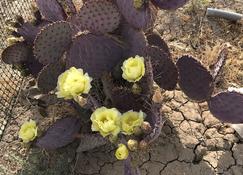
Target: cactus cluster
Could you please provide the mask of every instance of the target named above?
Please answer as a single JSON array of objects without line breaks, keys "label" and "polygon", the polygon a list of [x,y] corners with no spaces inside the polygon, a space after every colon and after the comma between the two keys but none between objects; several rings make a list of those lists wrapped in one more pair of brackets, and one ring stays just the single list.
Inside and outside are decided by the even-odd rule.
[{"label": "cactus cluster", "polygon": [[[6,64],[20,65],[36,78],[38,89],[44,94],[52,96],[56,89],[59,77],[64,71],[74,67],[88,73],[92,78],[92,87],[89,93],[76,98],[71,102],[78,108],[84,108],[94,112],[100,107],[115,108],[122,113],[132,110],[137,111],[143,111],[146,115],[145,120],[132,137],[118,133],[118,137],[109,140],[117,144],[124,144],[132,151],[148,147],[159,135],[165,119],[160,111],[162,104],[154,102],[152,99],[156,85],[165,90],[174,90],[178,82],[181,89],[190,99],[200,102],[207,101],[210,110],[214,116],[225,122],[243,123],[243,95],[236,92],[224,92],[214,95],[214,88],[217,77],[222,69],[227,55],[226,48],[220,53],[218,61],[210,73],[199,61],[192,57],[187,55],[180,57],[175,65],[172,56],[166,43],[159,34],[152,30],[159,9],[168,10],[176,9],[186,4],[187,0],[83,0],[81,7],[70,0],[64,0],[67,8],[63,8],[57,0],[35,0],[38,8],[37,18],[34,23],[26,22],[20,18],[15,26],[17,28],[13,35],[24,38],[23,42],[18,42],[6,48],[2,54],[2,59]],[[72,117],[67,117],[58,121],[48,129],[44,136],[37,139],[35,143],[39,147],[47,149],[55,149],[71,143],[80,130],[80,119]],[[145,73],[137,82],[129,82],[123,79],[122,65],[126,59],[139,56],[144,59]],[[80,136],[81,143],[78,149],[81,152],[103,145],[107,142],[98,134],[90,132]],[[131,167],[125,162],[126,167]]]}]

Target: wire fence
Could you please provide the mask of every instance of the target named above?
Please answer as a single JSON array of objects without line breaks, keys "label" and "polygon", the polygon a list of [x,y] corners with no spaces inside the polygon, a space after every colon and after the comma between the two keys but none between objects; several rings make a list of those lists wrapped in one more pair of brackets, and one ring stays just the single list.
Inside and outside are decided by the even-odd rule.
[{"label": "wire fence", "polygon": [[[3,63],[0,57],[0,141],[3,134],[5,128],[8,123],[9,119],[11,118],[12,110],[15,104],[16,104],[17,96],[19,92],[20,88],[24,81],[24,79],[21,75],[17,70],[12,69],[12,67]],[[25,19],[27,20],[31,18],[31,3],[33,3],[33,0],[1,0],[0,3],[0,55],[2,50],[7,47],[7,39],[9,36],[8,26],[12,24],[17,15],[21,15]]]}]

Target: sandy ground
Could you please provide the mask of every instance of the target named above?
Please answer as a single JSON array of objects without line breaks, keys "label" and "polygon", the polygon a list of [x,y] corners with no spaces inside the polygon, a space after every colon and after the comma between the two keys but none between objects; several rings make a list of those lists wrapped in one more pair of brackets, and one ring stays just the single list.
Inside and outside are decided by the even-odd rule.
[{"label": "sandy ground", "polygon": [[[162,130],[162,134],[156,143],[146,152],[140,153],[135,163],[139,165],[142,175],[216,175],[220,174],[225,175],[243,175],[243,141],[231,127],[229,124],[223,124],[213,117],[209,112],[205,103],[200,104],[189,101],[179,89],[172,92],[166,92],[161,99],[165,104],[162,108],[167,120]],[[229,58],[221,78],[218,84],[217,91],[225,90],[229,86],[243,86],[243,28],[242,23],[233,23],[228,21],[204,17],[206,7],[215,7],[223,9],[229,9],[234,11],[243,13],[243,4],[242,0],[217,0],[213,1],[207,0],[190,2],[186,7],[175,12],[168,12],[160,11],[158,23],[156,28],[163,36],[168,43],[172,51],[174,59],[184,54],[189,54],[194,56],[201,60],[206,66],[210,66],[215,61],[218,52],[223,44],[227,44],[229,48]],[[61,175],[69,175],[73,174],[78,175],[123,175],[123,166],[121,161],[117,161],[114,157],[114,148],[110,146],[106,146],[81,154],[76,154],[75,150],[78,145],[78,141],[62,149],[52,152],[47,152],[34,148],[30,148],[22,145],[18,139],[18,134],[19,126],[25,121],[33,116],[27,107],[23,107],[19,105],[15,108],[13,116],[0,143],[0,175]]]}]

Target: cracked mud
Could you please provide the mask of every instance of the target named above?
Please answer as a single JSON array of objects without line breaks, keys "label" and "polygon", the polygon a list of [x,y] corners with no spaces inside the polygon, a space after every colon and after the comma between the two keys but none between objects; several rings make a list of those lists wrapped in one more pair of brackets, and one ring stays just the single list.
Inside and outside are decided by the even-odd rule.
[{"label": "cracked mud", "polygon": [[[162,98],[166,102],[162,109],[166,117],[166,121],[159,139],[146,151],[133,155],[137,156],[135,164],[139,165],[142,175],[179,175],[183,174],[188,175],[192,174],[203,175],[214,175],[218,174],[227,175],[243,175],[243,142],[234,130],[228,124],[223,124],[212,116],[207,109],[207,105],[203,103],[202,104],[194,103],[185,98],[184,94],[181,91],[177,90],[173,92],[166,92]],[[8,175],[19,174],[30,175],[34,173],[41,174],[51,174],[56,175],[60,174],[68,175],[72,172],[77,175],[113,175],[114,173],[118,175],[123,175],[123,166],[122,162],[115,159],[114,154],[114,149],[111,145],[104,146],[88,152],[75,154],[75,149],[79,143],[74,143],[66,148],[61,149],[53,152],[44,152],[36,148],[32,148],[28,155],[28,148],[22,146],[17,138],[17,132],[22,121],[17,116],[11,123],[6,132],[0,145],[1,146],[0,153],[3,156],[0,165],[0,169]],[[26,111],[20,116],[31,116],[30,111]]]},{"label": "cracked mud", "polygon": [[[174,92],[169,92],[165,94],[164,98],[167,102],[162,110],[165,111],[166,121],[165,125],[162,130],[162,134],[157,141],[147,152],[143,152],[143,157],[139,159],[138,163],[141,170],[141,175],[179,175],[183,174],[187,175],[191,174],[206,175],[224,174],[231,175],[241,175],[243,172],[243,144],[233,129],[228,124],[223,124],[212,116],[205,107],[205,104],[198,104],[187,100],[182,93],[182,92],[178,90]],[[83,175],[89,174],[98,175],[108,175],[116,173],[118,175],[123,175],[123,167],[122,162],[114,160],[113,151],[109,152],[96,151],[80,155],[80,159],[76,164],[76,173]]]}]

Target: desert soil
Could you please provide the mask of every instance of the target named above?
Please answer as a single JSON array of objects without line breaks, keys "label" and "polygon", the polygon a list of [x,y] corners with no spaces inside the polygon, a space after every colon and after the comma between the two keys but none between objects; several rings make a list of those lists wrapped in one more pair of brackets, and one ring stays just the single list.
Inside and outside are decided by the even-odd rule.
[{"label": "desert soil", "polygon": [[[162,133],[158,140],[146,151],[140,153],[135,163],[139,165],[142,175],[243,175],[243,140],[230,125],[226,123],[222,123],[212,116],[208,110],[206,103],[195,103],[186,98],[178,87],[176,91],[166,92],[161,97],[164,103],[161,110],[164,112],[166,120]],[[215,62],[218,53],[222,46],[226,44],[229,50],[229,58],[221,77],[217,85],[217,92],[227,89],[228,86],[243,87],[243,22],[236,23],[216,18],[206,18],[205,13],[206,7],[216,7],[222,9],[228,9],[236,12],[243,13],[243,0],[205,0],[199,1],[195,0],[190,2],[187,6],[175,12],[170,12],[160,11],[156,29],[161,33],[171,49],[174,59],[185,54],[193,55],[202,61],[205,66],[209,66]],[[18,131],[21,124],[33,116],[33,115],[27,107],[19,105],[13,110],[13,116],[8,125],[0,143],[0,175],[83,175],[123,175],[123,167],[122,162],[115,159],[114,154],[114,148],[111,146],[104,146],[94,150],[80,154],[75,151],[78,145],[78,141],[64,148],[52,152],[48,152],[22,144],[18,138]]]}]

